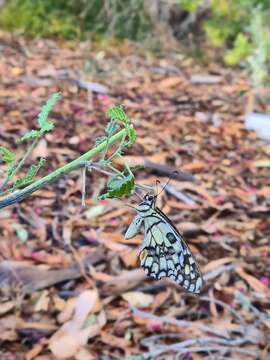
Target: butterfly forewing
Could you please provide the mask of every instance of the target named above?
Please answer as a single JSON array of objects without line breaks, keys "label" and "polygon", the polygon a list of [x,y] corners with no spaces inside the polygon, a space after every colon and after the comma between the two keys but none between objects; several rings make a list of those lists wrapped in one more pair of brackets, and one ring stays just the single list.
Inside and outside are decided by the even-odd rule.
[{"label": "butterfly forewing", "polygon": [[125,237],[128,238],[135,236],[144,221],[145,232],[143,243],[141,247],[140,258],[141,265],[148,276],[158,279],[165,277],[169,277],[182,286],[188,291],[194,293],[200,293],[203,283],[202,276],[198,266],[190,250],[181,235],[164,213],[160,209],[155,206],[155,199],[146,195],[143,202],[140,203],[137,210],[138,214],[134,219],[127,231]]},{"label": "butterfly forewing", "polygon": [[143,218],[139,215],[141,214],[137,214],[134,218],[132,222],[128,228],[125,234],[125,239],[127,240],[135,236],[139,231],[143,221]]}]

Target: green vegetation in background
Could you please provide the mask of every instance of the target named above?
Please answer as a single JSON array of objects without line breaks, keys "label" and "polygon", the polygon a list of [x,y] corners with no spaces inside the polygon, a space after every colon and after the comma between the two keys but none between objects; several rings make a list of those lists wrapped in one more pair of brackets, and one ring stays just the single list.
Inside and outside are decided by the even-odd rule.
[{"label": "green vegetation in background", "polygon": [[[152,21],[147,13],[144,0],[26,0],[8,0],[0,11],[0,27],[12,31],[17,29],[34,36],[50,36],[71,39],[87,37],[90,33],[97,36],[109,35],[118,38],[126,38],[139,41],[146,39],[158,29],[158,21]],[[224,51],[224,60],[226,64],[231,65],[243,64],[249,67],[252,73],[263,64],[270,64],[270,31],[267,20],[270,16],[270,0],[209,0],[178,0],[179,7],[188,13],[198,12],[201,7],[208,9],[196,24],[200,34],[204,33],[212,47],[218,47]],[[256,57],[259,53],[260,59],[256,64]]]},{"label": "green vegetation in background", "polygon": [[[247,59],[253,53],[255,48],[260,47],[262,53],[262,45],[267,53],[268,60],[264,60],[269,62],[270,58],[270,30],[267,26],[270,13],[270,0],[211,0],[209,6],[209,13],[208,17],[204,18],[202,22],[202,27],[210,44],[215,47],[220,47],[225,49],[224,60],[229,65],[236,65]],[[200,7],[204,5],[205,0],[179,0],[179,5],[189,12],[196,12]],[[254,29],[256,27],[257,37],[255,35]],[[258,37],[260,38],[258,44]]]},{"label": "green vegetation in background", "polygon": [[144,13],[144,0],[129,0],[127,1],[117,0],[26,0],[9,0],[0,11],[0,27],[12,31],[19,29],[30,35],[37,36],[56,36],[61,38],[70,39],[78,38],[89,32],[100,34],[109,33],[115,37],[124,38],[129,38],[133,40],[140,40],[147,34],[151,27],[151,23],[150,18]]}]

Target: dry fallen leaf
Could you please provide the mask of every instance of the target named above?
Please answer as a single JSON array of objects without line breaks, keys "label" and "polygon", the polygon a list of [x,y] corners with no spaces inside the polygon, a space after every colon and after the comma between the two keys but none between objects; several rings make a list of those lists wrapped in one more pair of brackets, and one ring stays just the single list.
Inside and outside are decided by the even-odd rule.
[{"label": "dry fallen leaf", "polygon": [[7,302],[0,303],[0,315],[4,315],[6,313],[10,311],[14,308],[15,304],[15,302],[13,301],[5,301]]},{"label": "dry fallen leaf", "polygon": [[47,311],[49,306],[50,298],[49,299],[49,294],[48,290],[44,290],[41,294],[41,295],[35,305],[35,312],[43,311]]},{"label": "dry fallen leaf", "polygon": [[60,359],[65,359],[76,355],[87,343],[89,338],[97,335],[101,328],[105,324],[106,320],[103,313],[99,314],[96,319],[97,321],[91,325],[86,325],[85,322],[91,313],[93,314],[94,309],[99,300],[99,296],[97,290],[87,290],[80,294],[80,295],[76,301],[75,306],[75,312],[73,318],[62,325],[62,326],[51,338],[49,342],[49,348],[55,356],[56,356]]},{"label": "dry fallen leaf", "polygon": [[44,345],[39,344],[35,344],[33,348],[26,354],[26,360],[29,360],[36,359],[36,358],[42,351],[44,347]]},{"label": "dry fallen leaf", "polygon": [[266,296],[270,297],[270,289],[260,281],[253,276],[246,273],[242,268],[239,267],[235,269],[236,273],[249,284],[249,286],[259,293],[260,293]]},{"label": "dry fallen leaf", "polygon": [[215,269],[223,265],[228,263],[235,262],[235,258],[231,257],[226,257],[224,258],[223,258],[211,261],[206,265],[202,268],[203,273],[205,273]]},{"label": "dry fallen leaf", "polygon": [[153,303],[154,299],[154,298],[152,295],[137,291],[130,291],[132,292],[127,292],[123,294],[122,293],[122,298],[127,301],[130,305],[137,307],[148,307]]}]

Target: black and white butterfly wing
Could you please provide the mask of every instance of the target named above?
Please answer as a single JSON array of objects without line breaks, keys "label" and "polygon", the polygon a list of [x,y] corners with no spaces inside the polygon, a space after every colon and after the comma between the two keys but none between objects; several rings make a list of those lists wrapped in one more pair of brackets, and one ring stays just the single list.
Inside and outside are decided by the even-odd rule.
[{"label": "black and white butterfly wing", "polygon": [[140,253],[140,259],[141,265],[148,276],[158,279],[165,277],[169,277],[188,291],[194,293],[200,293],[203,283],[201,272],[189,248],[181,235],[164,213],[159,209],[155,207],[155,213],[148,217],[144,217],[145,234],[141,252]]},{"label": "black and white butterfly wing", "polygon": [[130,239],[136,235],[139,231],[141,227],[143,222],[143,218],[139,215],[141,214],[137,214],[134,218],[132,222],[129,226],[125,234],[125,238],[126,240]]}]

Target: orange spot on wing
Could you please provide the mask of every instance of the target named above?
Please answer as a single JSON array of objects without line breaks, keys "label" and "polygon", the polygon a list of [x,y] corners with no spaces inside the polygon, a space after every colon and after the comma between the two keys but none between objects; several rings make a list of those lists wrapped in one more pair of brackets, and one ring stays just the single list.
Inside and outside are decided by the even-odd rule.
[{"label": "orange spot on wing", "polygon": [[140,256],[139,256],[141,261],[143,261],[143,258],[144,260],[147,255],[148,255],[148,251],[145,249],[141,251]]}]

